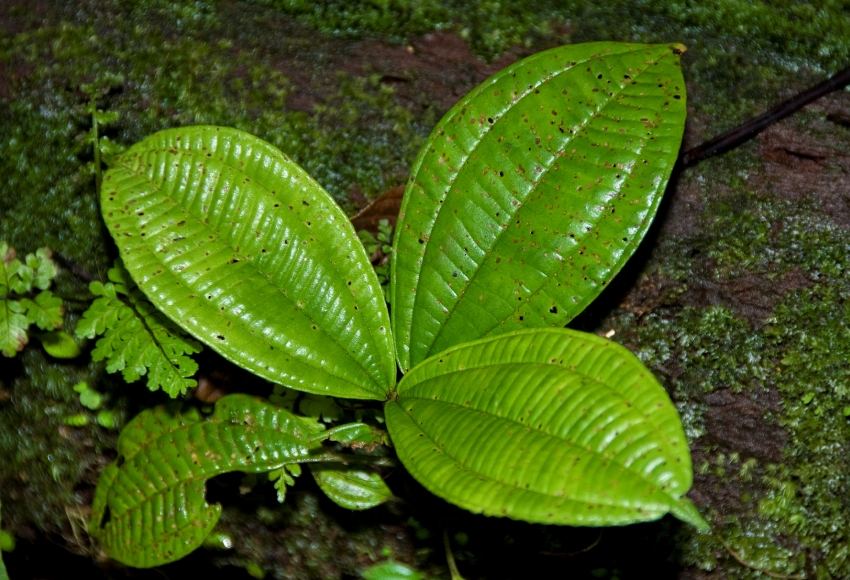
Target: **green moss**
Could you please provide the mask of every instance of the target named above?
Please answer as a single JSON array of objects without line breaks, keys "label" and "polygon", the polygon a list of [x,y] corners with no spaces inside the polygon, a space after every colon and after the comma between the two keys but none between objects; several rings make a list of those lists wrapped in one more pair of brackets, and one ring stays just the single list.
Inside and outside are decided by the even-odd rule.
[{"label": "green moss", "polygon": [[[71,389],[75,381],[93,381],[102,371],[95,365],[73,367],[56,364],[38,349],[29,348],[20,355],[23,373],[7,386],[12,396],[11,402],[0,405],[0,483],[4,501],[4,519],[13,529],[25,522],[36,522],[41,528],[55,533],[59,529],[67,529],[70,524],[66,511],[87,503],[84,487],[94,484],[105,454],[115,446],[115,434],[97,426],[94,413],[85,409],[80,403],[78,394]],[[65,425],[65,418],[82,413],[89,418],[87,426],[75,427]],[[123,422],[123,406],[114,409]]]},{"label": "green moss", "polygon": [[[662,236],[646,269],[647,276],[672,280],[660,307],[641,317],[618,311],[602,328],[617,328],[617,334],[666,384],[680,411],[698,461],[694,467],[704,492],[720,503],[701,506],[715,523],[717,537],[682,529],[681,562],[707,569],[719,568],[733,578],[759,578],[761,573],[745,569],[727,555],[718,537],[754,566],[792,575],[804,571],[817,578],[850,578],[849,528],[850,523],[850,468],[845,452],[850,438],[850,422],[843,412],[850,401],[850,249],[847,229],[833,222],[817,195],[794,201],[779,198],[763,185],[769,182],[749,147],[702,165],[683,177],[683,187],[699,190],[704,206],[697,224],[682,236]],[[764,411],[766,423],[777,421],[787,432],[787,444],[780,464],[766,464],[719,445],[704,446],[705,395],[726,388],[748,399],[759,399],[769,388],[780,392],[783,412]],[[777,288],[776,304],[767,319],[747,320],[735,309],[736,298],[729,298],[729,306],[682,307],[689,293],[707,283],[733,284],[743,276],[756,277]],[[804,288],[782,290],[782,280],[792,272],[804,280]],[[722,489],[740,490],[740,498],[731,501]],[[803,115],[797,122],[804,127],[810,119]]]},{"label": "green moss", "polygon": [[483,55],[493,56],[514,45],[530,44],[539,38],[553,35],[551,23],[558,22],[575,26],[582,34],[597,39],[642,40],[664,37],[660,42],[670,41],[673,34],[679,39],[694,38],[696,44],[734,41],[752,60],[759,61],[768,52],[787,55],[805,65],[813,64],[834,68],[840,66],[850,54],[850,21],[841,2],[836,1],[821,3],[816,7],[806,2],[792,1],[766,3],[737,0],[715,0],[708,2],[638,2],[623,0],[602,3],[585,0],[566,4],[552,0],[528,0],[516,2],[495,2],[491,0],[327,0],[315,2],[304,0],[254,0],[292,15],[328,34],[354,36],[381,34],[402,40],[431,31],[454,28]]}]

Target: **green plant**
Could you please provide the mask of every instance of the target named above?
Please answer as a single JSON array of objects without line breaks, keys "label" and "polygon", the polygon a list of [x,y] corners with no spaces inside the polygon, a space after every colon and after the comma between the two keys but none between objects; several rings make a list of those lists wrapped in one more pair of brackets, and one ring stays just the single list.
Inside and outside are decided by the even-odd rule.
[{"label": "green plant", "polygon": [[380,219],[378,226],[377,237],[367,230],[358,231],[358,237],[363,244],[367,254],[372,260],[379,283],[383,290],[385,301],[389,303],[391,299],[389,286],[393,235],[393,227],[387,219]]},{"label": "green plant", "polygon": [[14,357],[28,342],[28,328],[34,324],[43,332],[36,334],[48,354],[58,358],[74,358],[80,354],[80,348],[69,335],[62,330],[64,309],[62,299],[53,295],[49,288],[58,271],[50,250],[46,247],[26,256],[23,262],[16,258],[15,249],[0,241],[0,352],[6,357]]},{"label": "green plant", "polygon": [[[160,131],[115,158],[103,180],[102,211],[130,277],[115,270],[109,297],[143,295],[182,329],[238,365],[274,383],[315,395],[383,401],[388,432],[400,461],[430,491],[471,511],[543,523],[602,526],[656,519],[669,512],[699,527],[708,525],[685,496],[692,479],[690,456],[679,417],[664,390],[632,354],[613,342],[563,327],[598,295],[627,260],[649,227],[678,154],[685,116],[685,93],[678,59],[682,46],[597,43],[554,49],[525,59],[490,78],[448,112],[432,133],[415,164],[402,205],[391,255],[391,321],[379,281],[353,228],[329,195],[304,171],[271,145],[240,131],[215,126]],[[203,542],[221,511],[204,500],[204,480],[226,470],[271,474],[281,495],[306,462],[324,490],[341,505],[357,509],[384,502],[390,494],[377,472],[353,464],[381,464],[383,457],[328,453],[321,440],[345,441],[352,447],[378,446],[385,436],[368,424],[330,428],[274,404],[243,395],[221,398],[211,416],[161,407],[143,412],[121,432],[117,461],[106,468],[98,485],[89,529],[110,556],[134,566],[151,566],[180,558]],[[189,373],[174,365],[172,397],[186,388]],[[93,332],[107,315],[94,313],[86,335]]]},{"label": "green plant", "polygon": [[94,361],[107,360],[106,368],[109,373],[120,371],[127,382],[134,382],[147,373],[147,387],[153,391],[161,388],[173,397],[198,384],[192,377],[197,371],[197,363],[188,355],[200,352],[201,346],[154,308],[137,287],[119,262],[107,272],[110,282],[104,283],[93,281],[88,288],[96,298],[84,313],[76,328],[77,337],[93,338],[101,334],[91,355]]}]

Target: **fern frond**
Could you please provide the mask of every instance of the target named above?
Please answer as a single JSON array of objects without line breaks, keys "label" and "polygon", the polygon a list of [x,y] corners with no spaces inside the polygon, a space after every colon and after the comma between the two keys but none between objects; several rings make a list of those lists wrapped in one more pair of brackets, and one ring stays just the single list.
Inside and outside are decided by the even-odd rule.
[{"label": "fern frond", "polygon": [[177,326],[158,311],[153,306],[135,286],[123,268],[118,265],[109,271],[108,278],[113,281],[108,283],[92,282],[89,290],[98,297],[83,315],[76,329],[77,336],[91,338],[102,335],[92,353],[93,361],[107,360],[106,370],[111,373],[121,371],[126,382],[134,382],[147,374],[147,385],[150,390],[162,389],[174,398],[197,384],[191,377],[198,371],[197,363],[189,356],[201,350],[200,344],[186,336]]},{"label": "fern frond", "polygon": [[25,298],[21,300],[21,304],[26,310],[26,316],[29,323],[33,323],[43,330],[54,330],[62,327],[64,310],[62,300],[54,295],[48,290],[44,290],[32,299]]},{"label": "fern frond", "polygon": [[[7,357],[12,357],[28,343],[27,328],[33,323],[43,330],[56,330],[62,326],[64,309],[61,300],[47,290],[58,271],[48,248],[41,248],[34,254],[28,254],[23,263],[16,258],[16,251],[4,242],[0,242],[0,352]],[[33,296],[33,288],[44,290]],[[13,298],[13,293],[23,297]]]},{"label": "fern frond", "polygon": [[13,357],[17,352],[21,351],[28,341],[27,332],[29,322],[24,312],[23,306],[17,300],[4,299],[0,298],[0,352],[7,357]]}]

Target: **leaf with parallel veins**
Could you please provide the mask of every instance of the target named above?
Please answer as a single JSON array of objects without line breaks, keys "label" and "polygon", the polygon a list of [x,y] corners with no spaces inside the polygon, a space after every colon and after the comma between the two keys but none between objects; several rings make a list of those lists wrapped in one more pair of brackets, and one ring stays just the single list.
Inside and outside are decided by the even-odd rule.
[{"label": "leaf with parallel veins", "polygon": [[682,45],[645,45],[602,42],[560,47],[528,57],[491,77],[451,109],[433,131],[415,163],[400,212],[394,249],[392,284],[393,325],[399,362],[404,371],[448,347],[483,337],[529,327],[563,327],[601,292],[632,254],[650,226],[678,153],[685,121],[685,87],[679,64]]}]

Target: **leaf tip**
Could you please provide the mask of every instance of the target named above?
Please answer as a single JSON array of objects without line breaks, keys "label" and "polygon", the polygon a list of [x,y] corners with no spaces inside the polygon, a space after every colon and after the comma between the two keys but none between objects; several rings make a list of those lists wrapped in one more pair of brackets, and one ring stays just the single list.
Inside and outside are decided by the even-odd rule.
[{"label": "leaf tip", "polygon": [[671,506],[671,514],[679,519],[696,527],[699,531],[704,532],[709,531],[710,527],[707,521],[705,520],[696,507],[687,497],[683,497]]}]

